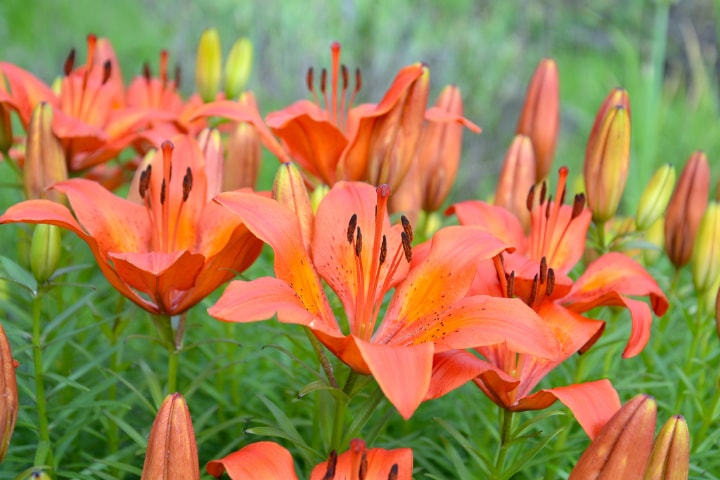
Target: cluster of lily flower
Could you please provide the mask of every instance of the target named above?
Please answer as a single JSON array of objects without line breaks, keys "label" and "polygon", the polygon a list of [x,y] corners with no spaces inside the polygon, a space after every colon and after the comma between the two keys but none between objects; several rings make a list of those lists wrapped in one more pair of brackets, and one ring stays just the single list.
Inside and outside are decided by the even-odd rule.
[{"label": "cluster of lily flower", "polygon": [[[147,69],[126,88],[110,43],[90,35],[86,65],[76,66],[74,53],[66,60],[64,77],[50,87],[15,65],[0,62],[0,149],[22,174],[27,200],[9,207],[0,222],[39,224],[33,235],[30,267],[39,282],[52,281],[60,255],[58,228],[70,230],[88,244],[104,276],[126,298],[167,322],[168,344],[177,349],[182,338],[169,319],[182,314],[255,261],[265,243],[273,249],[275,276],[232,281],[208,314],[224,322],[251,322],[273,318],[310,329],[322,360],[328,350],[359,375],[370,375],[404,419],[410,418],[421,403],[439,397],[472,380],[495,404],[511,412],[544,409],[559,400],[568,407],[594,442],[576,468],[577,479],[602,470],[613,478],[634,478],[657,467],[687,474],[689,441],[681,416],[661,433],[650,458],[654,434],[654,401],[642,395],[623,406],[609,379],[535,390],[545,375],[574,354],[590,349],[602,335],[606,322],[582,315],[601,305],[629,309],[633,329],[622,356],[638,356],[649,340],[653,313],[663,316],[669,303],[653,277],[628,254],[613,250],[624,230],[614,220],[627,178],[630,143],[630,107],[626,91],[614,89],[599,109],[586,151],[585,190],[565,204],[568,168],[560,167],[553,196],[547,186],[559,127],[558,73],[553,60],[542,60],[532,80],[526,103],[501,173],[493,203],[473,200],[454,204],[445,211],[460,223],[438,229],[441,209],[457,175],[463,131],[480,129],[464,117],[459,88],[447,86],[430,108],[428,67],[420,63],[403,68],[378,104],[353,105],[363,79],[340,63],[340,45],[332,44],[332,67],[318,76],[311,68],[306,79],[312,100],[301,100],[262,119],[251,92],[241,92],[248,74],[247,43],[236,44],[226,66],[225,93],[218,93],[221,76],[216,33],[208,30],[200,42],[197,73],[198,94],[182,99],[163,52],[157,78]],[[651,230],[665,215],[666,252],[678,268],[689,261],[696,242],[704,260],[692,264],[701,291],[717,291],[717,261],[709,263],[704,230],[719,231],[720,215],[716,202],[706,209],[709,177],[706,157],[694,153],[673,196],[675,170],[664,166],[645,190],[636,219],[637,231]],[[188,407],[180,394],[170,394],[159,411],[149,439],[143,478],[199,478],[197,453]],[[316,467],[311,478],[412,478],[412,450],[367,449],[361,440],[353,440],[348,451]],[[207,465],[208,473],[220,477],[225,470],[233,478],[295,478],[292,457],[282,446],[261,441]],[[254,191],[262,144],[281,161],[271,195]],[[584,256],[591,222],[598,232],[594,258],[573,280],[570,275]],[[6,340],[2,346],[4,389],[12,391],[12,360]],[[134,169],[126,200],[112,192],[126,185],[125,176]],[[623,435],[635,445],[632,451],[612,448]],[[339,386],[326,360],[321,363],[330,385]],[[12,131],[11,112],[19,118],[26,135]],[[338,315],[328,297],[330,289],[343,307]],[[624,429],[625,424],[643,416],[643,428]],[[12,426],[3,433],[2,454],[7,447]]]}]

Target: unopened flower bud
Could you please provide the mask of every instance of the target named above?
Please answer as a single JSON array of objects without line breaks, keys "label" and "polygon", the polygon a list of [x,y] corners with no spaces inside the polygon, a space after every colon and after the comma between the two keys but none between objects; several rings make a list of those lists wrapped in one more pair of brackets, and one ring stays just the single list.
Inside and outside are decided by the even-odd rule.
[{"label": "unopened flower bud", "polygon": [[253,53],[253,49],[252,42],[247,38],[240,38],[233,44],[225,64],[225,95],[227,99],[234,99],[238,97],[243,90],[249,77],[252,65]]},{"label": "unopened flower bud", "polygon": [[651,451],[655,430],[657,407],[655,400],[650,395],[640,394],[630,400],[610,419],[583,454],[569,476],[569,480],[578,480],[592,478],[622,479],[641,478],[644,474]]},{"label": "unopened flower bud", "polygon": [[643,249],[643,261],[646,266],[654,264],[660,257],[662,253],[664,244],[664,217],[659,217],[644,233],[644,239],[655,248],[647,248]]},{"label": "unopened flower bud", "polygon": [[173,393],[165,398],[157,414],[149,436],[147,450],[141,480],[169,479],[184,480],[199,480],[200,476],[196,442],[189,409],[182,395],[178,393]]},{"label": "unopened flower bud", "polygon": [[316,186],[312,192],[310,196],[311,204],[313,213],[317,213],[320,204],[326,195],[329,193],[330,187],[324,184],[319,184],[321,185]]},{"label": "unopened flower bud", "polygon": [[494,204],[502,207],[514,213],[528,231],[530,223],[530,213],[527,203],[528,193],[535,182],[536,168],[536,163],[530,138],[525,135],[516,135],[505,157],[494,199]]},{"label": "unopened flower bud", "polygon": [[303,177],[295,165],[291,163],[285,163],[280,166],[276,175],[272,191],[273,198],[293,211],[297,215],[301,230],[305,247],[309,250],[312,236],[314,221],[314,216],[312,206]]},{"label": "unopened flower bud", "polygon": [[47,102],[41,102],[35,107],[29,123],[26,141],[26,152],[23,176],[25,194],[27,199],[35,199],[42,198],[60,202],[64,197],[60,192],[53,190],[47,190],[47,188],[57,182],[67,179],[67,164],[61,143],[52,131],[53,115],[52,107]]},{"label": "unopened flower bud", "polygon": [[14,429],[18,413],[18,394],[15,371],[17,364],[13,358],[9,342],[5,332],[0,323],[0,463],[2,463],[7,451]]},{"label": "unopened flower bud", "polygon": [[30,264],[31,270],[35,278],[39,283],[43,283],[47,281],[55,271],[59,261],[61,253],[61,230],[58,226],[46,224],[39,224],[34,227],[30,250]]},{"label": "unopened flower bud", "polygon": [[[255,188],[262,158],[260,134],[252,123],[245,122],[239,122],[228,139],[223,185],[223,190],[227,191],[242,188]],[[239,103],[255,110],[257,106],[254,97],[251,93],[247,92],[240,96]]]},{"label": "unopened flower bud", "polygon": [[198,46],[196,61],[196,87],[200,96],[205,102],[209,102],[215,99],[219,90],[222,72],[222,56],[220,38],[217,30],[214,28],[203,30]]},{"label": "unopened flower bud", "polygon": [[677,415],[670,418],[661,429],[655,442],[648,463],[644,478],[646,480],[664,479],[681,480],[688,478],[690,453],[690,437],[687,423],[681,415]]},{"label": "unopened flower bud", "polygon": [[693,283],[698,293],[702,293],[710,289],[720,275],[720,203],[713,201],[707,207],[698,227],[692,252],[691,261],[691,267]]},{"label": "unopened flower bud", "polygon": [[641,195],[637,210],[636,219],[636,226],[639,231],[643,231],[650,227],[659,218],[664,214],[672,194],[676,179],[676,171],[673,165],[667,164],[659,168],[652,177]]},{"label": "unopened flower bud", "polygon": [[593,220],[599,223],[604,223],[615,215],[623,193],[627,179],[629,166],[631,129],[630,120],[630,112],[621,102],[603,110],[602,106],[594,123],[599,126],[591,132],[587,146],[584,164],[584,175],[588,205],[593,214]]},{"label": "unopened flower bud", "polygon": [[690,260],[697,230],[707,205],[710,185],[710,171],[708,161],[704,152],[696,151],[691,155],[682,172],[667,208],[665,219],[665,251],[677,270]]},{"label": "unopened flower bud", "polygon": [[553,59],[545,58],[538,65],[532,78],[528,88],[522,113],[516,128],[516,134],[527,135],[531,139],[536,162],[536,172],[533,184],[542,181],[548,174],[551,167],[556,146],[560,123],[559,88],[559,81],[557,65]]}]

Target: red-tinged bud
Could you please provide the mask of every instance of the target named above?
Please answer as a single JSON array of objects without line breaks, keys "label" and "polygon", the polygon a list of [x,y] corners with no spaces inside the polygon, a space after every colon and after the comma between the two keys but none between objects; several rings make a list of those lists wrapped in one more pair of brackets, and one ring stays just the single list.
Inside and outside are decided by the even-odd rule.
[{"label": "red-tinged bud", "polygon": [[502,207],[514,213],[528,231],[530,224],[530,211],[528,207],[528,193],[535,182],[536,168],[536,163],[530,138],[525,135],[516,135],[505,157],[495,195],[494,204]]},{"label": "red-tinged bud", "polygon": [[[433,212],[440,209],[451,189],[456,177],[460,161],[462,145],[462,138],[464,126],[460,121],[426,121],[419,142],[415,161],[418,165],[421,178],[421,187],[423,200],[422,207],[426,212]],[[463,119],[463,104],[460,89],[452,84],[444,88],[436,100],[435,108],[459,119]]]},{"label": "red-tinged bud", "polygon": [[215,99],[219,90],[222,72],[222,54],[219,34],[216,29],[211,28],[203,31],[198,46],[196,61],[196,87],[200,96],[205,102],[209,102]]},{"label": "red-tinged bud", "polygon": [[235,99],[241,94],[248,80],[252,66],[253,50],[252,42],[247,38],[240,38],[233,44],[225,64],[225,95],[227,99]]},{"label": "red-tinged bud", "polygon": [[644,478],[646,480],[684,480],[688,479],[690,452],[690,437],[687,424],[683,416],[677,415],[670,418],[661,429],[655,441]]},{"label": "red-tinged bud", "polygon": [[61,193],[46,188],[57,182],[67,179],[67,166],[61,143],[52,131],[53,111],[50,105],[45,102],[41,102],[35,107],[29,123],[26,142],[26,153],[23,178],[25,194],[28,199],[44,198],[60,202],[65,198]]},{"label": "red-tinged bud", "polygon": [[718,277],[720,277],[720,203],[713,201],[708,205],[704,214],[701,219],[696,235],[691,257],[691,269],[693,282],[697,292],[701,294],[711,289]]},{"label": "red-tinged bud", "polygon": [[556,146],[560,123],[559,92],[559,79],[557,65],[553,59],[545,58],[538,65],[532,78],[528,88],[522,113],[516,128],[516,133],[526,135],[531,138],[536,161],[536,171],[534,183],[538,183],[547,177],[551,167]]},{"label": "red-tinged bud", "polygon": [[627,179],[629,166],[631,130],[630,112],[622,103],[617,103],[604,110],[605,103],[601,108],[595,121],[596,125],[588,140],[584,164],[584,176],[588,205],[593,214],[593,220],[598,223],[604,223],[615,215],[623,193]]},{"label": "red-tinged bud", "polygon": [[196,442],[189,409],[182,395],[178,393],[173,393],[164,400],[156,417],[149,435],[148,444],[141,480],[171,479],[178,480],[199,480],[200,476]]},{"label": "red-tinged bud", "polygon": [[289,208],[297,215],[302,232],[304,245],[310,252],[310,244],[313,232],[314,218],[313,210],[304,180],[301,174],[295,165],[291,163],[285,163],[280,166],[275,178],[273,189],[273,198]]},{"label": "red-tinged bud", "polygon": [[429,69],[424,65],[414,65],[401,71],[398,78],[410,71],[420,69],[421,73],[412,82],[387,113],[381,116],[375,124],[369,142],[367,164],[367,180],[373,185],[388,184],[393,191],[398,187],[404,178],[416,153],[418,142],[422,128],[429,95],[429,82],[430,78]]},{"label": "red-tinged bud", "polygon": [[0,463],[2,463],[7,451],[14,429],[18,413],[18,394],[15,371],[17,364],[13,358],[10,345],[5,332],[0,323]]},{"label": "red-tinged bud", "polygon": [[[604,99],[596,114],[589,138],[593,139],[597,137],[607,114],[610,109],[615,106],[620,106],[626,110],[631,119],[631,113],[629,96],[626,90],[618,87],[612,90]],[[590,148],[590,143],[589,141],[586,150]]]},{"label": "red-tinged bud", "polygon": [[703,151],[695,151],[687,162],[681,174],[674,192],[668,205],[665,218],[665,251],[677,270],[690,260],[697,230],[707,205],[710,185],[710,170],[707,158]]},{"label": "red-tinged bud", "polygon": [[674,188],[676,180],[676,172],[673,165],[667,164],[659,168],[655,173],[645,188],[642,194],[638,205],[636,217],[636,225],[638,230],[643,231],[650,227],[659,218],[663,215],[666,209]]},{"label": "red-tinged bud", "polygon": [[583,454],[569,476],[569,480],[582,480],[590,478],[626,479],[635,478],[641,478],[645,471],[652,447],[655,429],[657,406],[653,398],[643,393],[634,397],[629,401],[610,419]]},{"label": "red-tinged bud", "polygon": [[[260,134],[253,124],[246,122],[240,122],[230,134],[227,145],[227,156],[224,169],[223,191],[228,191],[243,188],[255,189],[262,159]],[[245,92],[240,97],[237,103],[253,111],[257,111],[257,105],[253,93]]]}]

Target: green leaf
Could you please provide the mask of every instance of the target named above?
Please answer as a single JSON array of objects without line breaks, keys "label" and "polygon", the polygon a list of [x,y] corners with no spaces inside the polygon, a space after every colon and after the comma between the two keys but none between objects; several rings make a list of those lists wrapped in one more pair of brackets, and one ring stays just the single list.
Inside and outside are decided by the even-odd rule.
[{"label": "green leaf", "polygon": [[3,278],[24,288],[33,296],[37,294],[38,288],[37,282],[32,273],[22,267],[18,264],[6,257],[0,255],[0,266],[2,266],[8,276],[0,276],[0,278]]}]

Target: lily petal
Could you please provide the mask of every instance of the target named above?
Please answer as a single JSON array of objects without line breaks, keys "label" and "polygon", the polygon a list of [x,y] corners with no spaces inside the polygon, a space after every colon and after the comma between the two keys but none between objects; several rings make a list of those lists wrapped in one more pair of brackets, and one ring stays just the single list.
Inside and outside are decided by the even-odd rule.
[{"label": "lily petal", "polygon": [[504,208],[492,205],[485,202],[471,200],[452,205],[445,211],[446,215],[455,214],[462,225],[475,225],[481,227],[489,232],[509,245],[515,247],[518,253],[523,254],[527,249],[527,241],[522,224],[514,214]]},{"label": "lily petal", "polygon": [[495,367],[486,361],[464,350],[448,350],[434,355],[431,382],[425,400],[438,398],[463,385],[477,376],[489,371],[497,372],[513,389],[520,382],[501,371],[497,371]]},{"label": "lily petal", "polygon": [[621,407],[619,395],[608,379],[603,379],[597,381],[555,388],[548,390],[559,400],[570,409],[590,439],[594,439],[603,427]]},{"label": "lily petal", "polygon": [[[412,450],[408,448],[389,450],[379,448],[365,449],[365,443],[361,440],[355,439],[350,442],[349,450],[339,455],[335,465],[333,479],[353,479],[357,478],[374,479],[387,479],[412,480],[413,457]],[[328,460],[316,466],[311,473],[310,480],[323,480],[327,478],[328,466]],[[366,468],[365,475],[361,477],[359,473],[361,468]],[[394,468],[395,476],[390,476]]]},{"label": "lily petal", "polygon": [[219,479],[226,472],[231,479],[256,480],[297,480],[292,457],[289,451],[276,443],[268,441],[263,441],[250,444],[237,451],[232,453],[221,459],[210,461],[206,467],[207,473]]}]

